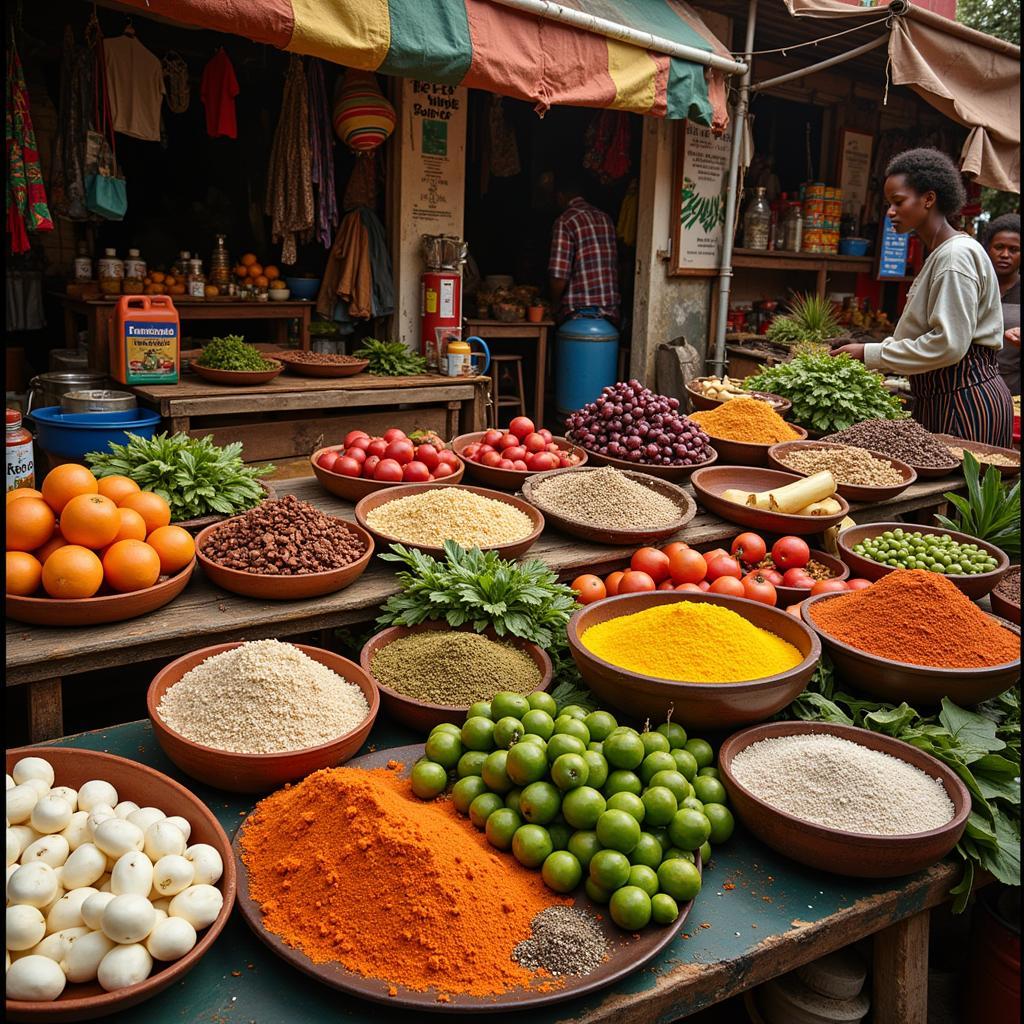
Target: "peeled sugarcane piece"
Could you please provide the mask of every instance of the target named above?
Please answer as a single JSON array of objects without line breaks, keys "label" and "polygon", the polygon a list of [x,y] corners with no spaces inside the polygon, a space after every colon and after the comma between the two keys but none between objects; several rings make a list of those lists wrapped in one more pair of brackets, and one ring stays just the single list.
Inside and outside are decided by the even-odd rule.
[{"label": "peeled sugarcane piece", "polygon": [[820,501],[814,502],[800,510],[797,514],[803,516],[829,516],[837,514],[842,511],[842,506],[833,498],[829,497]]},{"label": "peeled sugarcane piece", "polygon": [[733,503],[744,505],[749,504],[749,499],[755,496],[749,492],[738,489],[727,489],[721,493],[722,499]]},{"label": "peeled sugarcane piece", "polygon": [[830,497],[836,492],[837,486],[832,473],[826,470],[767,492],[770,510],[786,514],[800,514],[800,510],[807,506]]}]

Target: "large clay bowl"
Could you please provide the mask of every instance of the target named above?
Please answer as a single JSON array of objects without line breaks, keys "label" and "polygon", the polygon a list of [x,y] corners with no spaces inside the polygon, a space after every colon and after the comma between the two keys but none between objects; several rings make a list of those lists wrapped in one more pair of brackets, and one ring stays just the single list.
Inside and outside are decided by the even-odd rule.
[{"label": "large clay bowl", "polygon": [[359,665],[328,650],[300,644],[293,645],[312,659],[324,665],[361,689],[369,706],[368,715],[356,728],[324,744],[293,751],[268,754],[243,754],[213,748],[190,740],[170,728],[162,719],[157,710],[164,693],[174,685],[190,670],[210,657],[240,646],[238,642],[205,647],[180,657],[164,667],[152,680],[147,693],[147,709],[157,739],[165,754],[186,774],[215,788],[237,792],[254,793],[270,791],[286,783],[298,780],[319,769],[338,765],[353,757],[366,740],[377,716],[380,700],[374,681]]},{"label": "large clay bowl", "polygon": [[111,594],[89,598],[75,599],[5,595],[5,615],[12,620],[36,625],[62,628],[76,626],[92,626],[128,620],[147,614],[169,603],[184,589],[193,573],[196,563],[195,559],[175,575],[160,580],[151,587],[125,594]]},{"label": "large clay bowl", "polygon": [[54,1002],[5,1001],[6,1019],[41,1024],[45,1022],[74,1022],[101,1018],[111,1020],[116,1013],[146,1000],[172,985],[181,983],[184,977],[210,949],[228,921],[236,897],[236,869],[229,839],[211,810],[190,791],[160,772],[131,760],[103,752],[55,746],[28,746],[6,751],[6,769],[8,773],[19,759],[26,756],[43,757],[54,767],[57,784],[78,788],[89,780],[100,778],[114,785],[121,799],[130,799],[143,806],[157,806],[169,816],[183,816],[192,825],[189,843],[205,843],[218,849],[225,869],[217,885],[223,896],[223,906],[215,921],[199,935],[197,944],[187,955],[172,963],[154,962],[154,970],[147,979],[135,985],[109,993],[96,982],[67,985],[59,998]]},{"label": "large clay bowl", "polygon": [[892,522],[888,523],[875,523],[851,527],[839,533],[838,546],[842,558],[857,576],[875,581],[894,571],[894,567],[882,564],[854,552],[854,547],[865,540],[891,530],[902,529],[906,532],[919,532],[923,534],[947,535],[961,544],[974,543],[997,560],[997,568],[990,572],[973,575],[950,574],[945,577],[972,600],[979,600],[994,588],[1008,569],[1010,564],[1008,556],[996,546],[967,534],[935,526]]},{"label": "large clay bowl", "polygon": [[[567,627],[571,653],[586,683],[603,704],[613,706],[634,718],[663,721],[670,708],[674,718],[689,727],[715,730],[764,720],[788,705],[804,689],[820,658],[821,646],[813,630],[783,610],[745,599],[706,593],[659,591],[613,597],[590,604],[574,614]],[[769,631],[796,647],[804,659],[786,673],[738,683],[698,683],[668,680],[636,673],[611,664],[591,653],[583,644],[582,637],[588,628],[610,619],[639,612],[658,605],[687,601],[715,604],[736,612],[755,626]]]},{"label": "large clay bowl", "polygon": [[[850,568],[839,559],[821,550],[811,549],[811,555],[812,559],[828,567],[834,573],[829,579],[844,580],[850,578]],[[777,607],[784,608],[801,601],[809,596],[810,589],[780,586],[776,586],[777,602]]]},{"label": "large clay bowl", "polygon": [[589,449],[585,449],[590,463],[596,466],[611,466],[619,470],[640,472],[676,483],[684,484],[696,470],[711,466],[718,461],[719,453],[712,447],[708,458],[700,463],[684,466],[674,466],[654,465],[620,459],[598,453]]},{"label": "large clay bowl", "polygon": [[[473,486],[460,485],[460,489],[510,505],[527,515],[534,526],[527,536],[512,542],[483,548],[483,550],[493,550],[505,558],[517,558],[526,552],[539,538],[544,528],[545,522],[543,515],[528,502],[507,493]],[[355,514],[359,523],[383,545],[401,544],[442,559],[444,555],[443,546],[429,546],[411,543],[405,539],[375,531],[367,525],[366,517],[373,510],[393,500],[419,493],[422,485],[405,485],[386,491],[379,491],[365,497],[356,504]]]},{"label": "large clay bowl", "polygon": [[[718,407],[726,400],[707,397],[695,386],[700,382],[710,380],[710,377],[697,377],[686,385],[686,392],[692,409],[696,411],[708,411]],[[768,402],[777,413],[784,418],[792,408],[792,402],[784,397],[770,393],[759,391],[749,391],[749,397],[755,398]]]},{"label": "large clay bowl", "polygon": [[[856,877],[893,877],[921,871],[940,860],[953,849],[963,833],[971,810],[971,796],[958,776],[944,764],[918,748],[878,732],[838,724],[794,721],[762,724],[731,735],[720,747],[718,766],[731,803],[740,821],[761,841],[783,855],[805,865],[835,874]],[[732,761],[739,752],[762,740],[791,735],[829,734],[890,755],[911,764],[941,782],[955,810],[951,821],[936,829],[903,836],[880,836],[843,831],[808,822],[768,804],[738,783],[732,771]],[[807,771],[814,772],[814,765],[807,765]]]},{"label": "large clay bowl", "polygon": [[339,591],[350,585],[363,574],[370,563],[375,547],[373,537],[359,526],[337,518],[338,527],[356,533],[366,546],[363,554],[355,561],[345,566],[323,572],[294,575],[262,575],[229,568],[213,561],[203,553],[203,547],[223,524],[217,524],[201,531],[196,539],[197,557],[207,577],[223,589],[242,596],[266,600],[297,600],[321,596]]},{"label": "large clay bowl", "polygon": [[[463,458],[469,478],[483,486],[515,492],[521,489],[526,481],[538,475],[538,471],[529,471],[507,470],[485,466],[477,462]],[[480,442],[487,431],[482,431],[460,435],[453,439],[450,445],[451,449],[462,458],[464,449],[471,444]],[[564,452],[577,454],[580,458],[578,465],[584,465],[588,460],[587,451],[562,437],[553,437],[552,441]]]},{"label": "large clay bowl", "polygon": [[[470,706],[449,706],[420,701],[397,691],[386,685],[373,675],[372,660],[376,653],[396,640],[410,635],[431,631],[456,632],[476,632],[471,625],[455,628],[442,621],[431,621],[412,627],[399,626],[387,628],[371,637],[363,647],[360,654],[360,665],[364,672],[373,679],[380,693],[381,704],[389,718],[425,735],[437,725],[447,722],[460,725],[465,721]],[[534,690],[548,691],[552,680],[552,667],[550,659],[540,646],[514,636],[499,637],[491,626],[481,634],[492,640],[506,642],[526,653],[534,662],[541,676]]]},{"label": "large clay bowl", "polygon": [[655,492],[669,498],[679,506],[679,518],[664,526],[628,529],[619,529],[597,526],[589,522],[554,512],[537,493],[542,481],[566,473],[591,473],[596,469],[578,467],[549,471],[523,483],[523,497],[542,512],[548,524],[571,536],[610,545],[641,546],[668,538],[683,529],[696,515],[696,504],[687,492],[679,485],[633,470],[619,471]]},{"label": "large clay bowl", "polygon": [[[939,704],[945,696],[961,706],[971,706],[998,695],[1013,686],[1020,678],[1020,658],[1003,665],[984,668],[942,668],[892,661],[852,646],[834,637],[816,623],[813,617],[813,607],[820,601],[846,597],[842,592],[818,595],[805,601],[800,608],[802,619],[817,633],[826,652],[850,687],[887,702],[899,704],[906,700],[910,705]],[[1020,627],[992,614],[992,619],[1019,636]]]},{"label": "large clay bowl", "polygon": [[[765,467],[769,465],[768,453],[772,445],[743,442],[721,438],[709,434],[710,442],[719,453],[720,463],[724,466],[728,465],[741,466]],[[794,424],[788,424],[799,436],[798,440],[803,440],[807,438],[807,429]]]},{"label": "large clay bowl", "polygon": [[840,512],[830,516],[799,516],[761,510],[729,501],[721,497],[723,492],[733,488],[753,492],[760,492],[794,482],[802,478],[794,474],[761,468],[734,466],[721,466],[697,471],[690,480],[698,501],[709,511],[728,521],[759,531],[783,535],[787,534],[808,535],[820,533],[841,522],[849,514],[849,504],[840,494],[833,495],[841,507]]},{"label": "large clay bowl", "polygon": [[461,459],[458,467],[451,475],[435,480],[413,485],[399,481],[394,482],[373,480],[361,477],[351,477],[325,469],[316,462],[323,453],[330,451],[342,451],[347,446],[340,444],[317,449],[310,457],[311,468],[320,483],[328,492],[355,503],[370,494],[404,486],[441,486],[457,484],[462,480],[465,470],[465,464]]},{"label": "large clay bowl", "polygon": [[230,386],[249,386],[270,382],[284,371],[284,366],[278,359],[270,359],[274,366],[265,370],[257,371],[235,371],[210,368],[204,366],[197,362],[191,362],[190,369],[208,382]]},{"label": "large clay bowl", "polygon": [[[871,486],[850,484],[837,481],[837,490],[840,495],[849,501],[867,503],[879,503],[893,499],[917,480],[917,473],[911,466],[877,452],[869,453],[889,463],[903,478],[902,483],[886,486]],[[783,460],[788,453],[812,449],[842,449],[850,446],[830,442],[805,440],[785,442],[771,446],[768,450],[768,463],[771,468],[805,477],[809,474],[790,467]]]},{"label": "large clay bowl", "polygon": [[369,364],[369,360],[358,360],[348,363],[326,363],[322,364],[308,363],[295,358],[293,354],[286,352],[275,354],[274,358],[283,363],[288,371],[299,376],[321,378],[340,378],[354,376],[366,369]]},{"label": "large clay bowl", "polygon": [[1020,450],[995,446],[973,441],[969,441],[946,434],[936,434],[935,436],[941,443],[959,448],[977,454],[994,454],[1017,460],[1015,466],[1005,466],[992,463],[981,463],[980,472],[983,476],[988,465],[992,465],[1005,479],[1020,475]]}]

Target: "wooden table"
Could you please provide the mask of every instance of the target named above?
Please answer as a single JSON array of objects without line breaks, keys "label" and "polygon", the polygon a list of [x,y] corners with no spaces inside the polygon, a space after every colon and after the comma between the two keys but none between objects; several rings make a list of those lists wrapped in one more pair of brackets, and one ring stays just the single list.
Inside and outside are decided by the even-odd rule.
[{"label": "wooden table", "polygon": [[[872,1024],[927,1024],[928,919],[930,909],[943,903],[960,870],[948,860],[907,878],[859,880],[830,875],[797,865],[757,842],[739,827],[729,841],[717,849],[704,874],[702,890],[680,936],[647,966],[599,993],[529,1012],[487,1014],[492,1024],[644,1024],[673,1021],[733,996],[861,939],[873,937]],[[181,1024],[186,1021],[216,1021],[225,1024],[296,1024],[340,1020],[353,1024],[420,1024],[426,1016],[348,997],[313,981],[276,957],[249,929],[236,910],[214,946],[180,983],[117,1016],[119,1024]],[[57,740],[63,746],[107,751],[151,766],[184,784],[209,806],[231,837],[255,799],[211,789],[182,775],[161,752],[147,720]],[[367,748],[378,749],[423,741],[379,716]]]},{"label": "wooden table", "polygon": [[489,377],[451,378],[433,374],[398,377],[379,377],[364,373],[345,378],[318,378],[297,376],[287,371],[270,382],[248,387],[228,387],[211,383],[189,372],[177,385],[143,385],[132,388],[139,399],[165,417],[169,429],[201,436],[212,434],[216,444],[244,441],[244,459],[249,462],[309,455],[322,437],[324,444],[339,443],[347,431],[356,428],[382,432],[389,427],[433,429],[446,439],[486,428]]},{"label": "wooden table", "polygon": [[[397,590],[393,568],[376,559],[370,569],[350,587],[335,594],[305,601],[259,601],[228,594],[209,582],[198,568],[187,589],[172,603],[148,616],[112,625],[72,629],[35,627],[7,620],[5,686],[29,685],[30,734],[34,742],[63,734],[61,680],[73,687],[76,674],[155,659],[172,658],[206,645],[249,639],[289,636],[315,630],[371,622],[383,602]],[[602,574],[624,566],[633,551],[633,547],[609,547],[580,541],[548,528],[525,557],[541,559],[564,579],[573,579],[581,570]],[[860,523],[885,520],[939,505],[941,493],[963,483],[953,478],[916,483],[892,501],[869,507],[853,505],[853,514]],[[730,541],[742,528],[701,511],[678,536],[693,546],[708,549]],[[314,478],[276,483],[279,494],[290,493],[348,521],[354,520],[353,505],[324,492]]]},{"label": "wooden table", "polygon": [[478,335],[485,341],[509,339],[523,340],[536,339],[537,344],[536,353],[534,419],[538,427],[544,423],[544,403],[547,357],[548,330],[555,325],[553,320],[543,320],[538,322],[522,321],[509,322],[487,319],[466,319],[466,324],[469,335]]},{"label": "wooden table", "polygon": [[[210,320],[221,321],[266,320],[276,322],[276,342],[287,346],[289,321],[297,320],[301,322],[299,337],[302,348],[309,349],[309,327],[315,303],[311,300],[288,300],[280,302],[232,299],[189,299],[183,296],[172,296],[173,302],[181,322]],[[86,300],[57,293],[53,296],[61,303],[64,313],[67,344],[76,349],[76,317],[85,317],[88,329],[88,364],[90,369],[109,370],[110,318],[121,296]]]}]

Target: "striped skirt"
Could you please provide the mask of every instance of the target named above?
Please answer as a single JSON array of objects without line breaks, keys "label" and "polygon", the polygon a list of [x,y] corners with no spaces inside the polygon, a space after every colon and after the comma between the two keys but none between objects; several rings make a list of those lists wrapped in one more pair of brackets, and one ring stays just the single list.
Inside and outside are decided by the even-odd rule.
[{"label": "striped skirt", "polygon": [[1011,395],[1000,374],[996,349],[973,344],[965,356],[957,365],[911,376],[911,390],[917,401],[913,415],[924,427],[935,433],[946,433],[963,439],[1009,448],[1012,443],[1013,408]]}]

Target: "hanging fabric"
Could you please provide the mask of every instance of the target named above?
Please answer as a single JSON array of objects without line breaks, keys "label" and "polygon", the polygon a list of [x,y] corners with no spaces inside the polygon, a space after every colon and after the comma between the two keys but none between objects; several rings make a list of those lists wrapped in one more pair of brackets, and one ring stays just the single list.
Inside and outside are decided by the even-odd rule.
[{"label": "hanging fabric", "polygon": [[490,174],[495,177],[511,177],[519,174],[521,169],[516,135],[506,116],[502,97],[496,94],[491,96],[488,115]]},{"label": "hanging fabric", "polygon": [[102,41],[112,125],[117,132],[145,141],[159,141],[161,108],[165,91],[161,61],[141,43],[129,25],[123,35]]},{"label": "hanging fabric", "polygon": [[315,187],[315,229],[317,238],[326,249],[331,247],[334,231],[338,223],[338,212],[333,155],[334,143],[331,120],[331,112],[328,106],[322,61],[314,58],[311,62],[308,76],[312,163],[312,181]]},{"label": "hanging fabric", "polygon": [[97,38],[94,45],[95,65],[93,79],[93,95],[94,101],[93,120],[94,130],[88,131],[86,152],[85,205],[89,211],[108,220],[122,220],[127,210],[126,182],[118,173],[114,135],[114,126],[110,108],[104,41],[96,25]]},{"label": "hanging fabric", "polygon": [[583,161],[584,166],[594,174],[602,184],[609,184],[622,179],[630,171],[630,130],[628,116],[620,111],[605,110],[595,115],[585,133],[586,150]]},{"label": "hanging fabric", "polygon": [[633,247],[636,243],[638,207],[638,181],[634,177],[630,182],[620,208],[617,221],[616,233],[619,240],[625,247]]},{"label": "hanging fabric", "polygon": [[237,138],[237,124],[235,98],[239,92],[239,87],[232,63],[222,46],[204,68],[201,76],[200,95],[205,110],[207,134],[212,138],[220,137]]},{"label": "hanging fabric", "polygon": [[345,190],[342,201],[342,210],[348,211],[358,206],[365,206],[375,210],[377,204],[378,186],[377,164],[375,160],[367,159],[356,160]]},{"label": "hanging fabric", "polygon": [[170,51],[162,58],[161,67],[163,76],[166,81],[165,88],[165,97],[168,108],[174,113],[184,113],[188,109],[190,102],[189,70],[187,64],[181,56],[175,51]]},{"label": "hanging fabric", "polygon": [[93,86],[93,58],[88,48],[76,44],[72,30],[69,24],[65,29],[62,55],[57,134],[50,191],[52,213],[69,220],[81,221],[89,219],[89,212],[85,205],[85,161],[87,133],[89,129]]},{"label": "hanging fabric", "polygon": [[341,222],[325,268],[317,301],[317,312],[340,323],[342,333],[353,333],[355,320],[365,320],[391,314],[394,309],[394,289],[390,254],[384,227],[371,209],[359,207],[346,213]]}]

